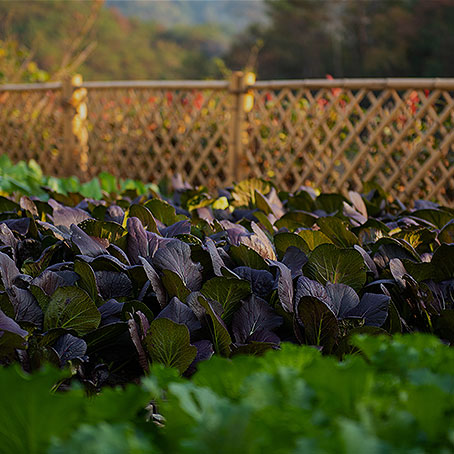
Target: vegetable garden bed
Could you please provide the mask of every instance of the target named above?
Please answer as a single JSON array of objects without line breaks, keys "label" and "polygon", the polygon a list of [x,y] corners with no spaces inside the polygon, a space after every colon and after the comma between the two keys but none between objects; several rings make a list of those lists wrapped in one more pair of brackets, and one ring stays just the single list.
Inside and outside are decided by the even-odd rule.
[{"label": "vegetable garden bed", "polygon": [[[155,187],[144,195],[136,188],[120,192],[115,181],[100,201],[71,192],[64,194],[40,187],[40,198],[17,194],[0,198],[0,362],[8,367],[0,371],[3,413],[11,419],[0,428],[1,452],[80,452],[82,442],[112,452],[262,452],[266,449],[281,452],[407,452],[416,447],[429,452],[454,449],[453,423],[454,356],[448,345],[454,342],[454,210],[421,200],[411,209],[391,200],[377,187],[371,186],[366,194],[316,194],[310,188],[293,193],[279,192],[271,183],[256,179],[242,182],[213,196],[204,188],[191,188],[175,181],[175,191],[169,195]],[[46,405],[54,416],[46,422],[32,415]],[[87,394],[101,396],[85,401],[73,384],[80,383]],[[400,333],[428,333],[440,337],[404,336]],[[16,434],[23,421],[29,422],[24,436]],[[66,422],[57,418],[58,412],[73,413]],[[51,387],[69,392],[47,395]],[[48,363],[67,372],[41,368]],[[110,388],[117,385],[127,386],[122,390]]]}]

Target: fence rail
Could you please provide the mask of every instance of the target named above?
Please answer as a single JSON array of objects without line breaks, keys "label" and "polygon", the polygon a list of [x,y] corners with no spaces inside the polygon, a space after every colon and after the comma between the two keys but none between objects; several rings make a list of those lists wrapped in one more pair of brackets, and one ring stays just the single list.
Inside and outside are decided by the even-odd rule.
[{"label": "fence rail", "polygon": [[83,82],[80,77],[55,83],[0,86],[0,152],[8,154],[14,161],[35,158],[46,172],[57,176],[76,175],[84,181],[104,170],[120,177],[156,181],[178,172],[189,182],[213,187],[225,185],[244,177],[255,176],[272,178],[279,187],[292,191],[303,185],[311,185],[326,191],[362,190],[366,182],[373,181],[403,201],[419,198],[432,198],[454,207],[454,79],[360,79],[260,81],[250,85],[243,74],[235,73],[230,81],[149,81]]}]

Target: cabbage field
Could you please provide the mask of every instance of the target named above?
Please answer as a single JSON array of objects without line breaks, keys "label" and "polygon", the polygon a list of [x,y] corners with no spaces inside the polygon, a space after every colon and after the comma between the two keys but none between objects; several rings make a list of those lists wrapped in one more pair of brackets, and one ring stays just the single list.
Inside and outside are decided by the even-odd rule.
[{"label": "cabbage field", "polygon": [[429,201],[416,201],[412,208],[388,197],[379,187],[367,184],[364,193],[319,194],[309,187],[290,194],[261,179],[246,180],[213,194],[203,187],[192,188],[176,178],[170,184],[148,185],[131,181],[117,181],[106,173],[85,186],[74,180],[56,180],[42,176],[36,166],[23,163],[0,176],[0,387],[0,453],[355,453],[445,453],[454,452],[454,284],[454,209]]}]

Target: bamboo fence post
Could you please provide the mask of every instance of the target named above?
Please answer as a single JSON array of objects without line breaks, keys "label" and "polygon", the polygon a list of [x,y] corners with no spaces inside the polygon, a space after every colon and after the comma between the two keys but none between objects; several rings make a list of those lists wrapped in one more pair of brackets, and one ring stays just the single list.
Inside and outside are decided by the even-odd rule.
[{"label": "bamboo fence post", "polygon": [[77,175],[83,178],[88,174],[88,133],[86,125],[87,113],[87,106],[86,102],[87,96],[87,88],[81,88],[83,82],[81,74],[63,79],[62,87],[63,121],[63,172],[65,176]]},{"label": "bamboo fence post", "polygon": [[244,104],[245,78],[243,72],[238,71],[233,73],[230,82],[229,91],[233,97],[230,133],[229,156],[229,179],[231,183],[236,183],[242,179],[243,175],[243,161],[244,157],[242,151],[242,135],[244,120]]},{"label": "bamboo fence post", "polygon": [[89,149],[88,144],[87,113],[88,110],[87,105],[88,92],[86,88],[82,87],[83,83],[83,79],[80,74],[76,74],[72,78],[73,93],[72,94],[71,103],[74,109],[74,115],[72,119],[72,132],[75,138],[76,146],[74,153],[74,158],[77,163],[77,170],[81,179],[87,179],[89,176],[88,162],[89,158],[88,153]]}]

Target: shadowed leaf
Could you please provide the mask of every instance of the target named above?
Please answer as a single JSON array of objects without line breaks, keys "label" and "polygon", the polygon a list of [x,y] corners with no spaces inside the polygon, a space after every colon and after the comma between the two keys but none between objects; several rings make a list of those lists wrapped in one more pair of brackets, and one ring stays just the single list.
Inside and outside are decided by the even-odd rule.
[{"label": "shadowed leaf", "polygon": [[186,370],[196,357],[197,352],[197,348],[190,344],[189,332],[187,327],[176,323],[166,318],[154,319],[145,338],[145,344],[148,352],[152,360],[163,364],[168,367],[176,367],[181,374]]},{"label": "shadowed leaf", "polygon": [[226,357],[230,356],[230,346],[232,342],[230,335],[223,321],[216,313],[209,302],[202,296],[199,296],[197,299],[201,306],[204,308],[209,319],[208,322],[209,326],[214,349],[216,353]]},{"label": "shadowed leaf", "polygon": [[248,281],[239,279],[223,277],[214,277],[203,284],[201,292],[206,298],[217,301],[222,304],[224,311],[221,318],[227,323],[238,308],[241,300],[247,297],[251,292],[251,286]]},{"label": "shadowed leaf", "polygon": [[101,319],[101,315],[92,300],[86,292],[75,287],[59,287],[52,296],[48,307],[44,316],[44,327],[46,330],[56,328],[74,329],[78,334],[83,335],[98,327]]},{"label": "shadowed leaf", "polygon": [[303,296],[297,305],[297,315],[304,327],[304,330],[308,343],[312,345],[322,346],[324,350],[329,353],[332,349],[337,339],[339,329],[337,320],[334,314],[325,304],[315,297],[307,296]]},{"label": "shadowed leaf", "polygon": [[360,253],[353,249],[340,249],[333,245],[328,244],[324,244],[317,247],[310,256],[307,264],[305,265],[304,270],[307,276],[318,281],[324,285],[328,282],[335,283],[342,283],[350,286],[357,291],[361,289],[366,280],[365,263]]}]

